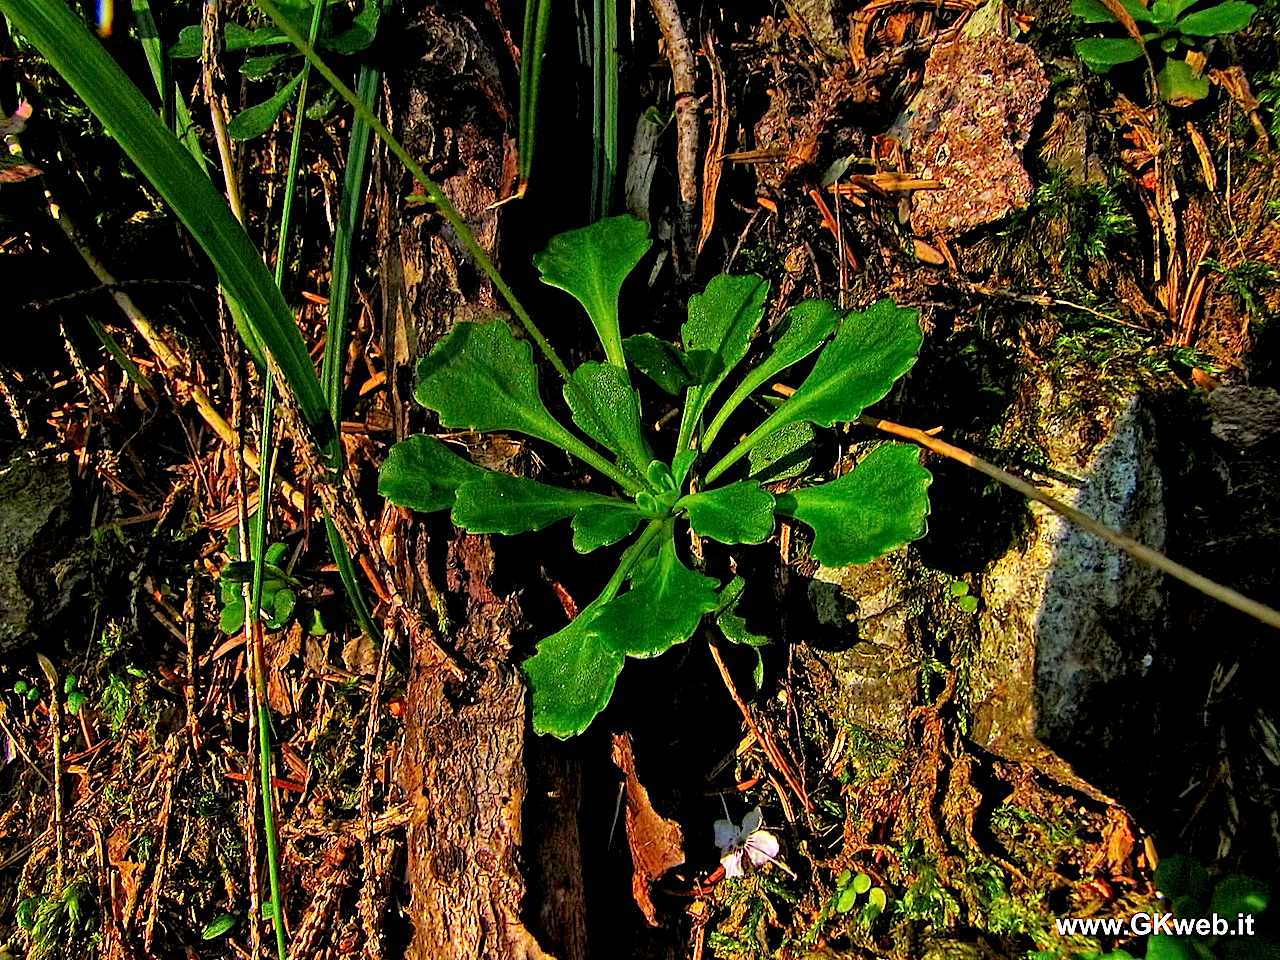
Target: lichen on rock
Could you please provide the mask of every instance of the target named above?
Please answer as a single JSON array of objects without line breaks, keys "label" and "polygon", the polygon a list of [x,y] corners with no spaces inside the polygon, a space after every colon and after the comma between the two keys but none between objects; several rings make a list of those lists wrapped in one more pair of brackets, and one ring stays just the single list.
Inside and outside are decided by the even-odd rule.
[{"label": "lichen on rock", "polygon": [[933,49],[926,63],[923,87],[911,106],[908,127],[911,161],[921,176],[942,181],[943,189],[917,192],[912,201],[912,227],[922,236],[954,236],[999,219],[1012,210],[1026,206],[1034,187],[1023,165],[1023,152],[1049,84],[1035,51],[994,31],[975,37],[963,36]]}]

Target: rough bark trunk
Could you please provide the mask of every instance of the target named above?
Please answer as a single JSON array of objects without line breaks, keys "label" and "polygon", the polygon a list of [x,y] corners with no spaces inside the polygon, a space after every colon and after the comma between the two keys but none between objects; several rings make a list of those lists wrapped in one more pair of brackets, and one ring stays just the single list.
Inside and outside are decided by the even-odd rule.
[{"label": "rough bark trunk", "polygon": [[[522,851],[522,805],[527,789],[525,755],[528,726],[523,682],[512,655],[511,637],[522,617],[514,597],[498,596],[493,587],[494,554],[488,539],[450,530],[447,520],[416,517],[409,523],[407,577],[425,611],[429,577],[442,582],[454,626],[441,640],[472,673],[467,684],[455,684],[438,669],[429,650],[412,649],[405,721],[405,748],[397,776],[410,808],[406,865],[413,936],[407,955],[412,958],[482,958],[528,960],[549,956],[521,919],[526,913],[553,934],[548,947],[561,957],[580,956],[571,932],[584,930],[579,904],[528,904],[521,865],[539,853]],[[510,161],[511,51],[492,4],[445,2],[410,9],[400,44],[414,52],[412,62],[387,76],[393,130],[443,188],[496,260],[500,213],[490,206],[510,191],[514,169]],[[411,399],[417,360],[459,320],[499,310],[489,286],[466,259],[451,232],[429,208],[404,206],[412,185],[395,164],[387,164],[378,190],[380,259],[388,381],[397,437],[425,428],[427,420]],[[576,859],[576,831],[559,855]]]}]

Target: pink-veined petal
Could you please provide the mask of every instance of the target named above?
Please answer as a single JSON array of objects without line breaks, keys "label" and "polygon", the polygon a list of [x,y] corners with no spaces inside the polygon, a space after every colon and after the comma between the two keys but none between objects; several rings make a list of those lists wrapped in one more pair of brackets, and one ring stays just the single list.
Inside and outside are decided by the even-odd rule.
[{"label": "pink-veined petal", "polygon": [[750,834],[745,841],[744,848],[747,856],[753,866],[760,866],[765,863],[776,859],[780,849],[779,841],[774,835],[764,830],[757,830]]},{"label": "pink-veined petal", "polygon": [[723,856],[720,862],[724,870],[726,878],[737,878],[742,877],[744,873],[742,863],[743,852],[740,850],[735,850]]}]

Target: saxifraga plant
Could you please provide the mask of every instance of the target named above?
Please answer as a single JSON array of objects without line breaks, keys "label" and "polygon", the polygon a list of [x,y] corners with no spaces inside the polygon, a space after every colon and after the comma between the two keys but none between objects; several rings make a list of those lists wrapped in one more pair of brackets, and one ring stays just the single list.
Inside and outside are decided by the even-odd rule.
[{"label": "saxifraga plant", "polygon": [[[1229,0],[1197,9],[1203,0],[1155,0],[1149,7],[1141,0],[1114,0],[1132,19],[1144,40],[1140,44],[1135,35],[1122,38],[1088,38],[1075,41],[1076,52],[1087,66],[1099,73],[1106,73],[1116,66],[1137,60],[1155,50],[1164,61],[1154,77],[1161,99],[1175,105],[1184,105],[1203,99],[1209,92],[1209,79],[1185,57],[1175,56],[1180,46],[1196,51],[1213,39],[1246,29],[1257,9],[1245,0]],[[1104,0],[1072,0],[1071,12],[1088,24],[1120,24],[1120,19]]]},{"label": "saxifraga plant", "polygon": [[[563,393],[574,424],[608,454],[603,455],[554,417],[543,402],[532,351],[503,321],[459,323],[420,363],[416,398],[448,428],[516,432],[556,445],[611,479],[622,495],[559,487],[482,468],[457,455],[439,439],[419,434],[394,445],[381,472],[379,491],[392,502],[423,512],[451,510],[454,524],[472,533],[519,534],[570,519],[575,550],[584,554],[631,538],[605,588],[565,628],[543,639],[523,668],[531,686],[534,730],[566,739],[583,731],[608,703],[626,657],[654,657],[689,639],[709,613],[730,639],[741,641],[744,625],[734,609],[743,587],[740,577],[726,585],[689,567],[679,554],[677,530],[686,522],[696,534],[730,545],[762,543],[772,535],[778,515],[798,520],[813,530],[812,556],[828,566],[867,562],[924,534],[931,477],[911,444],[883,443],[839,479],[773,494],[758,479],[821,428],[855,420],[912,367],[922,342],[917,312],[884,299],[865,310],[843,313],[827,301],[809,300],[790,308],[760,360],[742,374],[711,417],[711,405],[749,352],[764,315],[768,283],[756,276],[719,275],[690,300],[679,345],[645,334],[623,341],[618,316],[620,287],[651,245],[643,222],[619,216],[557,236],[534,260],[544,282],[572,294],[586,310],[603,346],[606,362],[585,362],[568,377]],[[678,439],[669,461],[654,457],[627,362],[669,392],[685,394]],[[738,442],[716,445],[723,427],[739,406],[782,372],[817,352],[812,370],[796,390]],[[727,447],[703,472],[701,461]]]}]

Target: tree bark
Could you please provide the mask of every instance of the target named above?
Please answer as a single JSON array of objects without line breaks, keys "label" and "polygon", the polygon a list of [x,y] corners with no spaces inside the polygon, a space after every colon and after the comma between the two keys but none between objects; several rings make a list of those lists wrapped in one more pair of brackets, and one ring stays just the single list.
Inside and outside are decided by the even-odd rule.
[{"label": "tree bark", "polygon": [[[414,517],[408,524],[406,580],[426,613],[430,577],[442,583],[454,627],[439,638],[472,673],[467,683],[456,684],[438,669],[428,649],[411,650],[403,758],[397,774],[409,806],[406,867],[413,936],[407,955],[412,958],[492,958],[496,960],[539,960],[548,956],[521,916],[537,916],[539,925],[555,930],[538,904],[526,904],[521,806],[527,790],[525,754],[528,725],[524,684],[512,654],[512,636],[522,619],[515,597],[499,596],[493,589],[494,552],[488,539],[453,531],[446,520]],[[492,204],[511,192],[514,170],[511,140],[514,65],[508,39],[495,15],[496,4],[440,2],[411,11],[396,46],[411,50],[412,62],[387,76],[392,127],[445,191],[496,261],[500,218]],[[413,185],[393,161],[383,167],[378,190],[380,263],[389,390],[397,438],[434,427],[412,400],[416,361],[460,319],[493,314],[499,307],[487,282],[473,269],[450,230],[430,208],[403,204]],[[580,916],[558,925],[570,930],[585,929]],[[560,957],[580,955],[573,947]]]}]

